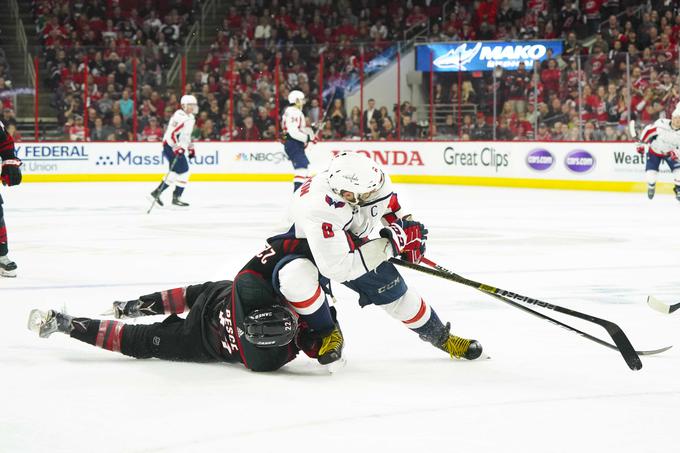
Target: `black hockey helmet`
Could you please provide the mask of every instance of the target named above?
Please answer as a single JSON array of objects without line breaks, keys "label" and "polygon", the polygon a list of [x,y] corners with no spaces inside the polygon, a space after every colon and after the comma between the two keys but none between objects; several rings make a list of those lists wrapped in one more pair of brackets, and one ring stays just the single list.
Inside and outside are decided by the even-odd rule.
[{"label": "black hockey helmet", "polygon": [[274,305],[269,307],[253,310],[245,317],[243,322],[246,340],[259,347],[278,347],[287,345],[294,339],[298,328],[297,316],[289,309],[280,305]]}]

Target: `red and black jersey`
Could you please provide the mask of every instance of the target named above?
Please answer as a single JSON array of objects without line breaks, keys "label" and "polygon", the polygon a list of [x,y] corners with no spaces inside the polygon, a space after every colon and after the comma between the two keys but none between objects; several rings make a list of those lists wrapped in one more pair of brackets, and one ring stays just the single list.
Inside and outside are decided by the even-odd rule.
[{"label": "red and black jersey", "polygon": [[15,153],[14,141],[11,135],[8,134],[3,123],[0,120],[0,157],[3,161],[16,158]]}]

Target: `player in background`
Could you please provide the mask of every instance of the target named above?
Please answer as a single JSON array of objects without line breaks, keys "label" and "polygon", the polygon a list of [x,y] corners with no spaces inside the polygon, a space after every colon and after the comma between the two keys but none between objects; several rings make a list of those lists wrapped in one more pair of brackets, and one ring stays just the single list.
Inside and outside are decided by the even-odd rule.
[{"label": "player in background", "polygon": [[656,180],[661,162],[664,160],[671,170],[673,175],[675,187],[674,188],[676,199],[680,201],[680,107],[680,102],[673,111],[670,119],[659,119],[652,124],[645,127],[640,135],[640,141],[637,145],[636,151],[641,154],[647,153],[646,168],[646,176],[648,187],[647,195],[650,200],[654,197],[656,188]]},{"label": "player in background", "polygon": [[[168,360],[195,362],[217,362],[242,363],[245,367],[254,371],[274,371],[295,358],[301,349],[311,358],[317,358],[321,342],[297,317],[274,291],[270,283],[254,271],[242,271],[233,282],[227,280],[167,290],[142,296],[135,300],[113,303],[113,313],[117,319],[162,314],[170,314],[164,321],[146,325],[126,324],[120,321],[73,317],[55,310],[45,312],[35,309],[29,315],[28,328],[44,338],[57,331],[91,345],[137,358],[158,358]],[[176,314],[189,311],[185,320]]]},{"label": "player in background", "polygon": [[189,159],[195,158],[195,151],[191,136],[195,122],[194,114],[198,112],[197,99],[192,95],[183,95],[180,101],[180,108],[172,115],[163,138],[163,155],[169,161],[170,169],[167,178],[150,194],[159,205],[164,206],[160,198],[163,191],[171,185],[175,185],[172,201],[172,205],[183,207],[190,205],[180,199],[188,182],[189,174]]},{"label": "player in background", "polygon": [[[434,309],[413,289],[408,287],[394,265],[389,262],[389,258],[398,257],[417,264],[424,253],[428,229],[404,212],[392,188],[390,179],[376,163],[362,154],[346,152],[334,157],[328,170],[308,179],[295,194],[291,206],[291,217],[294,223],[288,232],[269,239],[269,246],[259,256],[266,266],[271,266],[273,285],[313,331],[322,332],[324,344],[328,346],[325,359],[329,362],[340,358],[344,339],[341,332],[335,330],[326,295],[330,293],[328,279],[340,282],[359,294],[359,303],[362,307],[371,304],[377,305],[427,342],[457,358],[476,359],[482,354],[481,343],[450,334],[450,323],[443,324]],[[368,235],[377,230],[381,238],[371,240]]]},{"label": "player in background", "polygon": [[[3,123],[0,121],[0,153],[1,165],[0,178],[2,185],[11,186],[21,184],[22,176],[20,168],[21,164],[21,160],[16,156],[13,137],[7,131]],[[0,276],[5,277],[16,277],[17,273],[17,265],[8,258],[8,239],[6,226],[4,221],[3,202],[1,195],[0,197]]]},{"label": "player in background", "polygon": [[291,161],[294,169],[294,192],[304,183],[308,176],[308,171],[309,161],[305,153],[305,149],[309,142],[316,143],[317,141],[314,133],[309,130],[306,125],[306,120],[302,109],[305,102],[305,95],[300,91],[294,90],[289,93],[288,100],[290,105],[286,109],[283,114],[282,123],[283,132],[285,136],[284,149],[287,155]]}]

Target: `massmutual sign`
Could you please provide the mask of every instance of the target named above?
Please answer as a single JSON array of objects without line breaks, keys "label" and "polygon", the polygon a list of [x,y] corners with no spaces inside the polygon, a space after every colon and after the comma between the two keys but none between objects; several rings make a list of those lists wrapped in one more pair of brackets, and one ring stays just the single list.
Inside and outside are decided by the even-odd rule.
[{"label": "massmutual sign", "polygon": [[548,40],[544,41],[526,41],[498,42],[474,41],[468,42],[424,44],[416,46],[416,70],[429,72],[431,67],[434,72],[446,72],[489,71],[498,66],[511,70],[517,69],[520,62],[524,62],[527,70],[531,70],[535,61],[542,61],[560,55],[563,50],[563,42],[556,40]]}]

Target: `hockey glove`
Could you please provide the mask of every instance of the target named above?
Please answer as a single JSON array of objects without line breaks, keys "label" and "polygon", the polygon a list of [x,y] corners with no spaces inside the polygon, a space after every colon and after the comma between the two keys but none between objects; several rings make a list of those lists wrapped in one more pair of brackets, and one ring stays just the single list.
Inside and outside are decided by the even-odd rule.
[{"label": "hockey glove", "polygon": [[675,161],[680,161],[680,159],[678,153],[680,153],[676,150],[672,150],[674,151],[670,151],[668,155],[669,158]]},{"label": "hockey glove", "polygon": [[0,179],[3,185],[12,186],[20,184],[22,180],[22,174],[20,168],[21,164],[22,164],[21,160],[17,158],[2,161],[2,169],[0,175]]},{"label": "hockey glove", "polygon": [[174,148],[173,151],[176,157],[177,156],[182,155],[185,153],[185,149],[181,147],[176,147],[178,148]]},{"label": "hockey glove", "polygon": [[380,236],[388,239],[392,245],[394,256],[402,255],[402,258],[408,261],[416,263],[420,261],[425,251],[425,244],[427,237],[428,231],[422,223],[410,220],[399,220],[380,230]]},{"label": "hockey glove", "polygon": [[644,155],[646,151],[646,145],[643,143],[638,143],[636,146],[636,152],[642,155]]},{"label": "hockey glove", "polygon": [[189,159],[194,159],[195,157],[195,149],[193,144],[190,144],[188,148],[188,155]]}]

